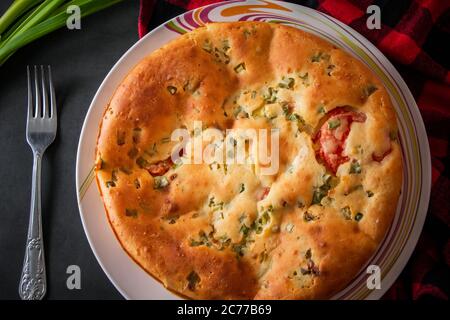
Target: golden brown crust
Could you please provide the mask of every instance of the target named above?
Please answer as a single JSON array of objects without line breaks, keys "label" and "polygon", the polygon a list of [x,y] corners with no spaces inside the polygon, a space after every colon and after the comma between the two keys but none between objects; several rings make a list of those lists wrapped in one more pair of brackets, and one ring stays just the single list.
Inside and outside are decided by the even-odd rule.
[{"label": "golden brown crust", "polygon": [[[211,24],[180,37],[143,59],[120,84],[106,110],[100,128],[96,156],[97,165],[96,176],[110,222],[121,244],[133,259],[170,289],[191,298],[220,299],[309,299],[326,298],[344,288],[372,255],[391,224],[400,192],[402,177],[402,164],[400,148],[395,136],[397,129],[395,114],[386,90],[369,69],[348,54],[325,41],[303,31],[282,25],[252,22]],[[280,167],[277,175],[262,177],[252,165],[230,165],[226,171],[206,164],[173,166],[167,161],[174,143],[166,141],[172,131],[183,126],[192,131],[194,120],[201,120],[206,126],[223,130],[230,128],[280,128]],[[352,122],[342,150],[347,160],[340,163],[334,175],[320,155],[317,134],[320,129],[323,137],[327,119],[341,107],[353,115],[365,115],[364,120]],[[155,172],[167,178],[168,186],[155,190]],[[277,88],[276,101],[267,101],[268,87]],[[316,201],[321,186],[326,186],[325,193]],[[294,81],[283,86],[278,84],[290,78]]]}]

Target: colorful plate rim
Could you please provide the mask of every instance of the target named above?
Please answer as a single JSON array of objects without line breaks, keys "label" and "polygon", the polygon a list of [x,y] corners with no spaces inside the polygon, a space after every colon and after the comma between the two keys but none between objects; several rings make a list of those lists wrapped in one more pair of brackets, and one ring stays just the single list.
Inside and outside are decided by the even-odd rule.
[{"label": "colorful plate rim", "polygon": [[331,299],[380,299],[402,271],[413,251],[420,235],[427,212],[431,185],[431,160],[426,132],[419,110],[409,89],[395,68],[379,50],[361,35],[351,28],[333,18],[315,10],[295,4],[277,1],[245,0],[234,0],[214,4],[192,10],[172,19],[158,27],[141,39],[122,56],[104,79],[92,101],[83,124],[78,147],[76,167],[76,183],[77,197],[82,224],[92,250],[102,268],[119,292],[127,299],[177,299],[178,297],[166,289],[157,281],[143,270],[125,253],[109,225],[100,195],[94,182],[94,155],[98,126],[104,110],[115,89],[133,66],[151,52],[175,37],[212,21],[237,21],[252,20],[288,24],[315,34],[326,39],[347,51],[364,63],[375,72],[387,88],[397,113],[404,165],[404,178],[402,192],[394,221],[383,242],[367,265],[372,264],[379,265],[381,272],[381,289],[370,290],[366,285],[367,275],[365,266],[354,280],[344,289]]}]

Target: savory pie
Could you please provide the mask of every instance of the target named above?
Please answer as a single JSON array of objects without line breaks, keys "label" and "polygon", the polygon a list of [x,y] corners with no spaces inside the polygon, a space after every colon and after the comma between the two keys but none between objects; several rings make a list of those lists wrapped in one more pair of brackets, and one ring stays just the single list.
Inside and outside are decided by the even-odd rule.
[{"label": "savory pie", "polygon": [[[174,292],[186,297],[199,299],[327,299],[345,287],[366,264],[382,240],[395,214],[402,183],[402,161],[395,114],[388,93],[376,76],[358,60],[331,44],[315,36],[292,27],[261,22],[212,23],[181,36],[148,56],[135,66],[117,89],[105,111],[100,127],[96,155],[96,177],[111,226],[124,249],[140,266]],[[174,131],[181,128],[191,133],[194,140],[203,137],[194,127],[195,121],[201,121],[202,129],[213,128],[225,133],[227,129],[246,128],[276,130],[279,134],[279,168],[274,174],[261,174],[262,163],[257,159],[254,164],[184,163],[182,151],[177,160],[172,160],[177,142],[171,138]]]}]

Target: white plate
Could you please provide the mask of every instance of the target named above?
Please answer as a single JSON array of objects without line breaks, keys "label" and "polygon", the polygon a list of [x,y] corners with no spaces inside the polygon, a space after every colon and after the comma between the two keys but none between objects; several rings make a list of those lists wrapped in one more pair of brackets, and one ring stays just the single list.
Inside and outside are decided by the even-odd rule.
[{"label": "white plate", "polygon": [[427,211],[431,184],[431,163],[428,142],[423,122],[416,104],[406,84],[392,65],[377,48],[351,28],[326,15],[311,9],[290,3],[271,1],[231,1],[207,6],[188,12],[173,19],[155,29],[130,48],[115,65],[106,77],[95,95],[84,122],[79,142],[76,167],[76,182],[78,203],[83,226],[90,245],[99,263],[113,284],[126,299],[178,299],[158,282],[137,265],[125,252],[116,238],[109,224],[94,178],[94,157],[99,125],[105,108],[117,87],[130,70],[143,58],[162,45],[184,33],[208,22],[225,21],[255,20],[289,24],[322,37],[347,51],[371,68],[379,77],[389,92],[397,114],[400,140],[404,159],[404,178],[401,196],[395,218],[388,234],[369,264],[379,265],[382,275],[381,290],[369,290],[366,285],[367,275],[364,268],[349,286],[333,297],[335,299],[378,299],[386,292],[401,272],[409,258],[420,235]]}]

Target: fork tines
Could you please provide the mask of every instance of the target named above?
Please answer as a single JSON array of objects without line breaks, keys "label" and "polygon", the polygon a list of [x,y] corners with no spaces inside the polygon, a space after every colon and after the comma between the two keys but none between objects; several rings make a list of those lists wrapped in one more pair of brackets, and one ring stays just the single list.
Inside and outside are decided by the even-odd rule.
[{"label": "fork tines", "polygon": [[[27,66],[28,90],[28,118],[51,118],[56,117],[55,93],[52,78],[50,65],[45,68],[42,64],[39,68],[36,64],[34,67],[34,91],[32,88],[32,76],[30,70],[30,66]],[[33,107],[33,90],[34,92],[35,102]],[[50,97],[50,105],[48,100]]]}]

